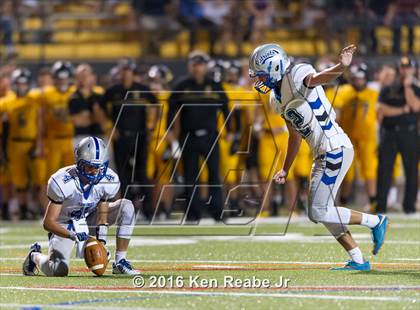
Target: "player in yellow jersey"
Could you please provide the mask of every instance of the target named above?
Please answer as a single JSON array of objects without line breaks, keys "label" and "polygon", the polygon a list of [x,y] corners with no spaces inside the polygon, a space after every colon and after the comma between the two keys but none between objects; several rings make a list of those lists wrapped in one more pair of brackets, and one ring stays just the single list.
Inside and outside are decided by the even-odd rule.
[{"label": "player in yellow jersey", "polygon": [[230,216],[240,215],[241,211],[238,200],[239,190],[236,186],[240,181],[243,175],[244,167],[240,167],[240,150],[241,134],[243,130],[242,115],[244,113],[243,109],[247,102],[255,100],[255,95],[238,84],[240,76],[241,68],[237,62],[224,62],[223,69],[223,80],[222,84],[228,98],[228,108],[231,115],[231,127],[233,135],[227,134],[227,129],[224,125],[226,121],[220,111],[218,119],[218,129],[220,133],[219,147],[220,153],[220,174],[228,201],[228,205],[230,209]]},{"label": "player in yellow jersey", "polygon": [[154,93],[157,99],[159,105],[159,109],[155,126],[148,126],[148,128],[153,128],[153,132],[150,138],[149,144],[150,146],[147,161],[147,176],[149,180],[152,180],[155,185],[153,196],[153,204],[158,210],[159,215],[169,218],[173,199],[173,188],[169,186],[163,187],[173,182],[173,168],[172,153],[165,139],[165,135],[167,126],[166,116],[169,108],[168,104],[168,100],[170,93],[170,84],[173,79],[173,75],[170,69],[164,65],[154,65],[148,70],[149,87]]},{"label": "player in yellow jersey", "polygon": [[[377,159],[377,121],[376,106],[378,98],[378,91],[372,88],[367,87],[367,65],[362,63],[350,67],[350,84],[344,85],[339,89],[337,96],[337,101],[340,102],[341,108],[339,123],[350,138],[355,148],[356,162],[359,168],[359,172],[365,183],[366,190],[370,201],[371,206],[375,206],[376,189]],[[350,194],[351,184],[355,175],[355,164],[353,163],[346,176],[343,183],[341,195],[341,202],[346,205]]]},{"label": "player in yellow jersey", "polygon": [[[238,84],[245,89],[244,100],[242,101],[241,112],[241,128],[240,153],[239,165],[238,169],[240,172],[245,171],[245,179],[242,174],[239,179],[250,185],[242,185],[239,189],[239,193],[241,197],[249,197],[245,200],[240,201],[252,208],[257,207],[258,212],[260,207],[257,201],[262,199],[264,196],[264,189],[259,186],[260,182],[258,167],[258,146],[259,142],[258,137],[260,132],[255,130],[254,125],[256,118],[256,110],[261,104],[260,94],[253,88],[253,83],[249,76],[249,70],[248,59],[244,59],[240,61],[241,70],[240,77]],[[258,199],[251,198],[253,197]]]},{"label": "player in yellow jersey", "polygon": [[[268,216],[268,203],[272,203],[272,212],[275,216],[277,212],[277,207],[280,203],[280,195],[277,191],[280,189],[274,185],[270,186],[273,176],[282,166],[286,155],[288,140],[288,132],[286,124],[284,120],[269,104],[269,94],[261,94],[261,106],[256,109],[256,122],[254,128],[261,128],[259,136],[258,161],[260,178],[262,183],[265,184],[264,189],[266,197],[261,216]],[[288,183],[285,187],[285,196],[287,208],[291,211],[296,198],[296,184],[293,173],[295,165],[293,165],[289,172],[288,179]],[[271,191],[274,187],[275,191]]]},{"label": "player in yellow jersey", "polygon": [[45,118],[47,165],[47,175],[49,176],[63,166],[70,165],[74,162],[73,145],[74,128],[69,112],[68,105],[70,96],[74,93],[75,89],[72,85],[73,68],[70,62],[57,61],[52,68],[52,73],[54,81],[54,86],[50,86],[43,89],[43,97],[42,101]]},{"label": "player in yellow jersey", "polygon": [[16,98],[5,102],[4,109],[9,125],[9,131],[7,147],[7,154],[10,172],[10,176],[20,208],[20,219],[24,220],[36,216],[33,212],[29,213],[27,200],[29,187],[31,185],[38,198],[39,207],[41,206],[45,196],[46,172],[45,160],[43,156],[42,124],[40,110],[41,91],[37,89],[30,89],[31,72],[24,68],[20,68],[13,71],[12,76],[13,86],[16,92]]},{"label": "player in yellow jersey", "polygon": [[13,100],[16,96],[14,92],[11,89],[11,83],[9,74],[5,72],[0,72],[0,134],[1,138],[0,145],[0,181],[1,211],[3,220],[10,220],[9,208],[8,204],[12,194],[10,183],[10,175],[8,167],[6,154],[7,142],[8,128],[6,120],[5,109],[6,102],[9,100]]}]

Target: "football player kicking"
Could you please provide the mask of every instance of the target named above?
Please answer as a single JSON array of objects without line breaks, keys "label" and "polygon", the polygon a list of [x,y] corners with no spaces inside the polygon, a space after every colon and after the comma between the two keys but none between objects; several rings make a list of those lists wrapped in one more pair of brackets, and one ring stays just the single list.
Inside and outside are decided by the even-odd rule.
[{"label": "football player kicking", "polygon": [[308,216],[315,223],[321,222],[345,249],[351,258],[344,267],[333,269],[340,270],[360,270],[367,271],[371,269],[369,262],[364,259],[360,249],[350,233],[346,225],[363,225],[371,229],[374,244],[372,252],[375,256],[384,243],[388,220],[387,216],[362,213],[335,205],[336,194],[343,179],[352,162],[354,153],[352,144],[349,138],[335,121],[336,115],[321,86],[326,84],[340,76],[351,63],[356,48],[353,44],[344,48],[339,55],[339,63],[320,72],[316,72],[310,64],[292,64],[284,50],[278,44],[265,44],[256,48],[250,57],[250,76],[256,79],[255,88],[263,94],[271,91],[270,102],[275,110],[282,115],[286,121],[289,132],[288,146],[283,168],[274,175],[274,182],[281,184],[285,183],[291,166],[299,149],[303,137],[311,148],[314,159],[310,183]]},{"label": "football player kicking", "polygon": [[113,265],[113,274],[119,274],[138,275],[138,271],[134,270],[125,257],[133,230],[135,222],[135,211],[132,202],[126,199],[121,199],[111,202],[118,192],[120,184],[117,174],[108,167],[109,160],[106,146],[103,140],[95,137],[87,137],[80,141],[75,150],[76,164],[60,169],[49,178],[47,191],[49,202],[43,224],[44,229],[49,232],[49,246],[48,255],[42,254],[40,245],[36,243],[31,246],[30,251],[23,264],[23,274],[30,276],[35,275],[36,268],[40,270],[47,276],[67,276],[69,272],[70,258],[74,245],[77,244],[77,256],[82,257],[84,241],[88,239],[89,235],[96,235],[97,239],[106,244],[108,229],[108,224],[117,224],[116,246],[115,261]]}]

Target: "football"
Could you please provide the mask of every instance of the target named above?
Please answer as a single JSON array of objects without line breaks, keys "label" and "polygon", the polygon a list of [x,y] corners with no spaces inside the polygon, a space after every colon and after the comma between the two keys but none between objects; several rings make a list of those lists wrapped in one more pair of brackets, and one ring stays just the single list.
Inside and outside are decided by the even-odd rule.
[{"label": "football", "polygon": [[98,276],[102,276],[105,272],[108,262],[106,250],[102,243],[95,238],[91,236],[86,242],[84,250],[84,259],[87,266],[94,274]]}]

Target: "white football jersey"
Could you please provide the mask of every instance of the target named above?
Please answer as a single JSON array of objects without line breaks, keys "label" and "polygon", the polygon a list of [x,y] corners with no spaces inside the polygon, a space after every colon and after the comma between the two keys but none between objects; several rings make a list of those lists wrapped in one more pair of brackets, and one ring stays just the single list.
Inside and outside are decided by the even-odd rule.
[{"label": "white football jersey", "polygon": [[76,165],[72,165],[60,169],[50,177],[48,182],[47,195],[51,201],[63,205],[58,220],[61,223],[66,223],[72,219],[78,219],[85,217],[94,210],[99,202],[111,200],[115,197],[118,192],[120,186],[120,182],[117,174],[112,169],[108,168],[106,174],[98,184],[92,186],[89,191],[83,191],[76,169]]},{"label": "white football jersey", "polygon": [[298,64],[293,66],[283,78],[280,87],[280,93],[279,97],[273,90],[270,95],[270,105],[285,119],[290,122],[293,126],[307,142],[311,149],[314,159],[320,155],[343,146],[346,147],[352,147],[351,141],[341,128],[336,122],[336,114],[326,96],[322,87],[307,88],[304,84],[304,80],[308,75],[316,72],[314,68],[308,64]]}]

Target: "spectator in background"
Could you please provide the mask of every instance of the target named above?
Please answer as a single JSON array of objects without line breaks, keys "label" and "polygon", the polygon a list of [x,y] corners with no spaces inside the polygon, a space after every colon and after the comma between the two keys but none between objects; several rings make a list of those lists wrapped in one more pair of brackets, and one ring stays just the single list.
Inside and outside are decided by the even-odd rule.
[{"label": "spectator in background", "polygon": [[335,53],[334,42],[336,40],[338,41],[340,46],[345,44],[346,40],[346,30],[348,25],[351,21],[351,13],[353,9],[354,2],[346,0],[336,0],[334,1],[328,1],[327,11],[326,14],[329,17],[326,19],[327,27],[330,31],[324,31],[323,33],[326,44],[327,45],[328,53]]},{"label": "spectator in background", "polygon": [[401,30],[402,26],[406,26],[408,29],[408,53],[413,53],[414,35],[414,27],[420,23],[420,1],[416,0],[394,0],[388,7],[386,15],[384,19],[384,24],[392,28],[393,30],[393,53],[399,54],[401,49]]},{"label": "spectator in background", "polygon": [[95,87],[95,78],[91,67],[87,64],[81,64],[76,68],[75,77],[76,90],[69,99],[69,111],[74,127],[74,135],[75,133],[74,145],[77,145],[84,138],[90,136],[102,136],[105,132],[109,131],[108,124],[104,110],[100,106],[100,99],[103,92],[102,88],[98,87]]},{"label": "spectator in background", "polygon": [[[211,29],[213,29],[216,33],[215,35],[219,40],[221,44],[220,51],[225,51],[226,45],[228,41],[232,38],[232,27],[231,20],[229,19],[232,8],[233,0],[228,1],[220,0],[204,0],[202,3],[203,17],[212,25]],[[210,49],[210,53],[214,54],[213,46],[214,42],[213,42]]]},{"label": "spectator in background", "polygon": [[53,78],[51,73],[50,68],[46,67],[42,67],[38,73],[37,80],[37,86],[42,89],[43,88],[47,86],[52,86],[53,84]]},{"label": "spectator in background", "polygon": [[322,26],[321,23],[325,18],[325,7],[324,9],[325,2],[321,1],[316,1],[307,0],[303,1],[301,10],[302,10],[301,14],[300,25],[303,29],[309,29],[313,27],[318,25]]},{"label": "spectator in background", "polygon": [[365,54],[371,52],[375,53],[377,46],[377,42],[375,34],[375,28],[377,24],[377,17],[374,11],[370,9],[368,5],[370,1],[364,0],[356,0],[354,2],[352,18],[359,28],[360,46],[361,53]]},{"label": "spectator in background", "polygon": [[275,20],[275,2],[270,0],[246,0],[245,6],[249,16],[248,24],[249,28],[247,38],[250,42],[255,44],[261,41],[264,41],[264,34],[267,29],[271,29],[274,24]]},{"label": "spectator in background", "polygon": [[13,35],[13,26],[14,22],[13,11],[13,1],[9,0],[0,2],[0,29],[3,36],[3,43],[6,49],[6,58],[11,57],[9,56],[14,55],[15,51],[12,35]]},{"label": "spectator in background", "polygon": [[142,37],[146,40],[143,46],[148,54],[159,53],[159,48],[161,41],[173,36],[180,30],[180,26],[176,20],[177,6],[175,0],[132,0],[132,6],[135,10],[137,17],[139,26],[142,33]]},{"label": "spectator in background", "polygon": [[[206,14],[204,11],[204,0],[180,0],[179,13],[179,20],[190,32],[190,50],[194,49],[197,42],[198,32],[199,31],[204,29],[208,31],[209,35],[209,50],[211,55],[215,54],[214,53],[214,47],[217,37],[217,25],[211,20],[207,18],[210,15],[214,14],[214,20],[218,19],[220,17],[216,17],[216,13],[210,11],[213,10],[217,12],[218,16],[222,10],[215,8],[210,8],[211,4],[207,4]],[[206,18],[205,14],[208,16]],[[219,4],[221,7],[223,6]]]},{"label": "spectator in background", "polygon": [[[373,24],[374,28],[378,26],[383,24],[384,17],[387,13],[389,4],[395,0],[368,0],[366,4],[368,7],[372,15],[371,19],[374,19],[374,21],[367,21],[367,24]],[[371,38],[371,46],[368,46],[369,50],[367,51],[373,54],[377,52],[378,42],[376,35],[375,30],[376,29],[372,29]],[[361,39],[364,40],[363,36]]]},{"label": "spectator in background", "polygon": [[414,62],[407,57],[402,57],[399,66],[399,75],[396,79],[393,85],[382,88],[379,98],[379,107],[378,112],[383,116],[380,133],[379,158],[377,192],[377,212],[382,213],[386,212],[387,208],[387,197],[391,183],[394,164],[397,153],[400,153],[402,157],[405,175],[405,191],[403,205],[404,213],[415,213],[415,204],[418,187],[418,152],[413,149],[417,144],[418,134],[417,130],[420,107],[420,87],[415,84],[414,75]]},{"label": "spectator in background", "polygon": [[374,89],[379,93],[382,89],[384,87],[389,86],[394,82],[396,74],[396,68],[391,65],[387,64],[383,64],[374,74],[374,79],[368,83],[368,87]]}]

